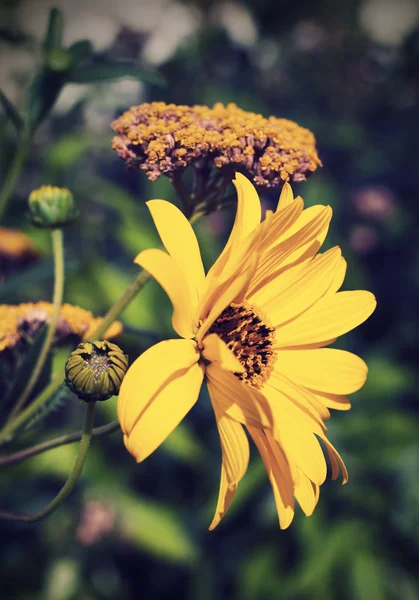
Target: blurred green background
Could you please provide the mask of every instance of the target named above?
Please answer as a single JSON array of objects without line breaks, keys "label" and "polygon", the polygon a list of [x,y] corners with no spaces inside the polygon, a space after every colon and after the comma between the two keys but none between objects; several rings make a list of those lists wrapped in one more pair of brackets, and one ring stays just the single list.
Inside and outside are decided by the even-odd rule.
[{"label": "blurred green background", "polygon": [[[308,204],[331,204],[335,213],[327,245],[340,244],[349,263],[345,289],[369,289],[378,297],[378,309],[369,321],[338,344],[361,355],[371,368],[366,386],[354,398],[350,413],[334,413],[328,424],[329,436],[342,455],[351,474],[348,486],[325,482],[316,512],[308,519],[298,510],[291,528],[279,531],[272,493],[261,461],[255,452],[229,513],[214,532],[207,531],[218,492],[220,457],[218,436],[206,392],[184,422],[149,459],[139,466],[124,449],[120,433],[93,441],[83,476],[70,500],[45,522],[33,525],[0,522],[0,597],[6,600],[70,600],[159,598],[267,600],[354,600],[419,599],[419,413],[417,392],[419,272],[418,200],[419,142],[419,5],[415,0],[233,1],[118,0],[73,1],[26,0],[0,3],[0,88],[22,111],[29,83],[40,60],[40,47],[51,5],[64,11],[66,44],[89,38],[99,59],[127,61],[159,72],[167,80],[164,87],[125,76],[113,82],[66,85],[52,113],[37,132],[5,224],[27,231],[44,255],[40,263],[0,281],[0,304],[51,299],[52,267],[47,233],[32,228],[25,219],[25,202],[30,190],[44,183],[71,187],[83,215],[66,233],[66,300],[102,316],[138,270],[131,261],[140,250],[158,243],[144,202],[151,198],[175,199],[166,179],[151,184],[142,173],[128,172],[111,149],[110,121],[133,104],[155,100],[185,104],[234,101],[243,109],[295,120],[315,133],[324,167],[307,182],[293,187]],[[0,507],[31,512],[43,507],[57,492],[72,465],[77,446],[69,445],[0,471]],[[158,340],[172,336],[169,300],[152,281],[122,316],[126,331],[120,344],[132,359]],[[81,428],[83,408],[74,398],[26,436],[23,446]],[[212,216],[197,227],[206,265],[210,265],[224,242],[234,214],[230,212]],[[0,176],[5,177],[16,142],[13,129],[2,113],[0,117]],[[97,423],[105,423],[115,417],[116,398],[98,407]],[[263,197],[267,207],[275,203],[277,193]]]}]

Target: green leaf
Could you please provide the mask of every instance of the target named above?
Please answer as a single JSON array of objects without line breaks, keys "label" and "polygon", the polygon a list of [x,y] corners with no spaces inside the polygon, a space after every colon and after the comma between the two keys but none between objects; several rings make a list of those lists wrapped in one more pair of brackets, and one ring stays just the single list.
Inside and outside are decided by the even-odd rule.
[{"label": "green leaf", "polygon": [[103,64],[94,64],[81,66],[77,67],[71,72],[69,80],[73,83],[78,83],[82,84],[91,83],[97,83],[115,80],[128,77],[134,78],[144,82],[160,86],[165,86],[165,80],[163,76],[156,71],[143,69],[139,67],[134,63],[130,62],[111,62]]},{"label": "green leaf", "polygon": [[139,496],[133,496],[121,492],[117,496],[112,492],[113,497],[120,512],[122,522],[121,526],[135,545],[155,556],[178,563],[190,563],[197,559],[197,550],[185,529],[181,520],[169,507],[151,501]]},{"label": "green leaf", "polygon": [[15,107],[8,99],[0,89],[0,102],[3,108],[3,110],[7,118],[11,121],[15,128],[19,134],[23,127],[23,121],[20,115]]},{"label": "green leaf", "polygon": [[43,51],[46,53],[56,50],[62,49],[62,39],[63,35],[64,21],[62,12],[55,8],[50,10],[48,26],[46,34],[43,41]]},{"label": "green leaf", "polygon": [[29,89],[27,123],[29,130],[34,131],[48,115],[55,103],[60,93],[62,88],[67,81],[68,72],[53,72],[45,68],[36,75]]},{"label": "green leaf", "polygon": [[77,65],[91,56],[93,52],[93,48],[91,42],[88,40],[80,40],[71,45],[68,49],[68,52],[72,55],[73,59],[75,65]]},{"label": "green leaf", "polygon": [[382,568],[379,559],[369,553],[363,552],[361,553],[354,553],[352,572],[353,588],[353,597],[359,600],[385,600],[388,596],[385,588],[386,570]]}]

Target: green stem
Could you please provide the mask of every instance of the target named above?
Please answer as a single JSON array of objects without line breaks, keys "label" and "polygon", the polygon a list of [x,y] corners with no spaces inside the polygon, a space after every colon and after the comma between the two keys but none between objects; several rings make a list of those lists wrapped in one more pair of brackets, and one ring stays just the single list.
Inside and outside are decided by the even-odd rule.
[{"label": "green stem", "polygon": [[99,325],[89,337],[92,340],[96,340],[101,338],[108,328],[117,318],[130,303],[137,294],[145,285],[151,277],[148,272],[141,270],[140,272],[128,286],[120,297],[107,313]]},{"label": "green stem", "polygon": [[[47,441],[5,456],[0,456],[0,466],[10,466],[18,463],[51,449],[78,441],[82,438],[83,432],[81,431],[69,433]],[[92,437],[99,437],[108,435],[119,430],[120,428],[119,421],[116,420],[106,425],[94,428],[92,432]]]},{"label": "green stem", "polygon": [[77,456],[72,470],[65,484],[55,498],[43,509],[37,513],[33,514],[13,513],[4,511],[0,511],[0,519],[15,520],[25,522],[35,522],[45,518],[60,506],[73,490],[81,474],[87,455],[92,434],[95,410],[95,403],[87,403],[85,417],[82,435]]},{"label": "green stem", "polygon": [[54,263],[54,281],[53,304],[52,312],[44,342],[31,375],[24,390],[18,399],[9,416],[8,423],[12,421],[15,416],[25,404],[36,384],[42,371],[52,344],[57,326],[60,308],[62,304],[64,285],[64,260],[63,237],[62,229],[53,229],[51,232],[53,249]]},{"label": "green stem", "polygon": [[31,142],[32,134],[30,131],[23,134],[15,154],[6,178],[0,193],[0,222],[1,222],[10,200],[14,193],[19,176],[25,159]]},{"label": "green stem", "polygon": [[184,212],[186,217],[189,218],[193,215],[193,202],[188,190],[180,174],[176,174],[173,178],[172,183],[175,190],[181,201]]}]

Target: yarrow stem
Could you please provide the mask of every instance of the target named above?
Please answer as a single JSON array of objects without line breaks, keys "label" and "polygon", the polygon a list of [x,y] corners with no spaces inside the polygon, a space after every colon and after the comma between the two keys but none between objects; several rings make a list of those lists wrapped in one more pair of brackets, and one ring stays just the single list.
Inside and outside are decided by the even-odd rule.
[{"label": "yarrow stem", "polygon": [[14,417],[26,403],[38,380],[43,368],[53,341],[57,326],[60,308],[62,304],[64,285],[64,261],[63,234],[61,229],[52,229],[51,234],[53,247],[54,263],[54,280],[53,307],[50,321],[49,322],[45,339],[32,373],[26,386],[16,403],[9,416],[8,423],[12,421]]},{"label": "yarrow stem", "polygon": [[[48,450],[79,441],[82,438],[83,432],[79,431],[63,435],[58,437],[8,455],[6,456],[0,456],[0,466],[10,466],[18,463],[44,452]],[[119,421],[115,420],[108,424],[103,426],[97,427],[92,430],[92,437],[99,437],[111,434],[119,430],[120,428]]]},{"label": "yarrow stem", "polygon": [[44,509],[34,514],[15,513],[4,511],[0,511],[0,519],[5,519],[26,522],[35,522],[41,520],[46,517],[58,508],[70,494],[74,488],[82,472],[88,451],[92,435],[94,418],[96,403],[92,402],[87,404],[83,429],[78,452],[73,468],[66,482],[58,494]]},{"label": "yarrow stem", "polygon": [[32,133],[28,130],[22,137],[19,145],[17,149],[5,181],[0,193],[0,223],[7,209],[8,204],[15,190],[18,179],[32,139]]}]

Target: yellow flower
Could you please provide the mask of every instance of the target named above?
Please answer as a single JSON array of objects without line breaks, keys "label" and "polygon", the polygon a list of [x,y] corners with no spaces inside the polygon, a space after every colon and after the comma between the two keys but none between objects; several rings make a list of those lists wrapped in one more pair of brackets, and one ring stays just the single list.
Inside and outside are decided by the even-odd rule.
[{"label": "yellow flower", "polygon": [[374,296],[368,291],[339,291],[345,277],[346,263],[338,246],[322,254],[317,254],[326,236],[332,212],[329,206],[314,206],[304,210],[302,198],[294,198],[289,184],[284,187],[275,213],[269,211],[261,224],[261,205],[254,187],[244,176],[237,174],[234,183],[238,193],[238,205],[234,226],[223,252],[205,276],[196,236],[188,221],[176,207],[162,200],[150,201],[148,207],[166,250],[150,249],[141,252],[135,260],[162,285],[173,303],[173,328],[183,338],[164,341],[150,348],[131,365],[122,384],[118,404],[118,413],[127,449],[140,462],[158,447],[195,404],[204,378],[208,386],[222,446],[222,462],[219,498],[211,528],[216,526],[232,501],[237,485],[247,470],[249,449],[245,426],[261,454],[272,486],[281,528],[287,528],[293,519],[295,497],[307,516],[312,513],[319,497],[319,487],[326,479],[327,465],[318,439],[326,446],[335,480],[341,468],[344,484],[348,474],[341,457],[327,438],[324,420],[330,417],[329,408],[348,410],[350,406],[347,395],[359,389],[366,380],[367,366],[359,357],[349,352],[324,347],[365,321],[377,305]]},{"label": "yellow flower", "polygon": [[[37,303],[23,303],[19,305],[0,305],[0,352],[6,349],[15,347],[18,342],[22,342],[28,338],[34,338],[44,324],[49,321],[53,308],[51,303],[42,301]],[[91,312],[70,304],[63,304],[60,309],[58,323],[53,346],[58,346],[75,341],[88,340],[96,328],[102,321],[101,317],[95,318]],[[108,328],[103,337],[109,340],[117,338],[122,334],[123,328],[121,322],[115,321]]]}]

